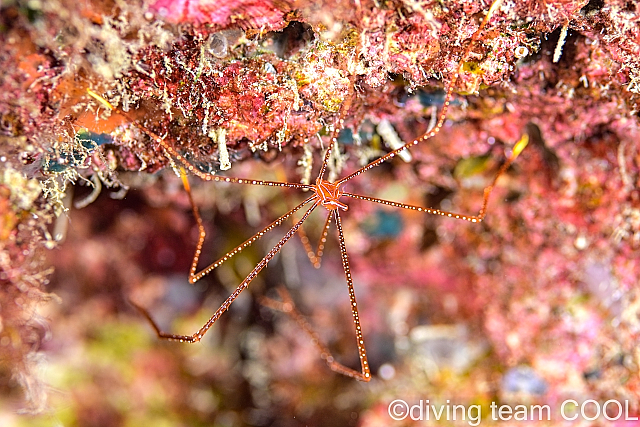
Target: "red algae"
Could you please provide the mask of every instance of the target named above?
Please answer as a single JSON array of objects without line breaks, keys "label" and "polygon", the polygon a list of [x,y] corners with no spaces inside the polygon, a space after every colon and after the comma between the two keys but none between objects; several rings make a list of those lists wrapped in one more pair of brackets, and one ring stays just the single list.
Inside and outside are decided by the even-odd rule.
[{"label": "red algae", "polygon": [[267,31],[274,31],[281,30],[285,25],[284,15],[294,9],[292,2],[282,1],[275,2],[260,0],[158,0],[151,5],[150,9],[169,22],[208,23],[224,28],[232,26],[242,28],[263,29]]}]

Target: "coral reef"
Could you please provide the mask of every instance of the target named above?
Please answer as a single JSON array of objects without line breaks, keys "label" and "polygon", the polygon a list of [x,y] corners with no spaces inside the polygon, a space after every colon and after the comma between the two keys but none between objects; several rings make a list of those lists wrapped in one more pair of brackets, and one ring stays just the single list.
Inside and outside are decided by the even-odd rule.
[{"label": "coral reef", "polygon": [[[4,1],[0,13],[0,247],[0,419],[3,425],[46,425],[48,416],[15,416],[16,409],[50,410],[63,425],[212,425],[389,425],[388,403],[395,399],[489,405],[535,402],[556,407],[565,399],[627,400],[636,416],[639,385],[640,169],[638,102],[640,98],[640,11],[635,3],[621,0],[561,1],[343,1],[82,1]],[[331,134],[339,131],[340,154],[332,160],[332,175],[344,174],[429,130],[442,106],[445,87],[464,61],[444,127],[439,134],[399,157],[350,181],[349,191],[411,204],[475,214],[482,203],[482,191],[512,147],[524,137],[530,144],[499,182],[483,224],[473,224],[352,201],[344,225],[374,380],[366,386],[330,372],[295,322],[258,304],[257,298],[286,283],[302,311],[344,364],[358,365],[337,243],[328,241],[323,269],[311,268],[299,242],[290,242],[198,346],[159,342],[126,299],[142,302],[166,329],[194,332],[280,237],[276,234],[193,287],[186,281],[198,232],[174,163],[148,131],[153,132],[202,171],[259,179],[308,181]],[[192,178],[193,192],[210,236],[201,259],[221,255],[290,208],[300,196],[270,188],[207,184]],[[115,114],[87,93],[90,88],[128,115]],[[306,231],[313,241],[324,225],[318,220]],[[487,14],[487,28],[472,37]]]}]

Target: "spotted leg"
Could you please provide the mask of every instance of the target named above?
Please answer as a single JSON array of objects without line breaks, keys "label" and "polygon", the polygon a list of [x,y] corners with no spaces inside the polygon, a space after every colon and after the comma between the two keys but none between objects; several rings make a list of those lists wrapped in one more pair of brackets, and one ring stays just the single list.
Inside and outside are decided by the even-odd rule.
[{"label": "spotted leg", "polygon": [[[267,254],[256,266],[241,283],[231,295],[227,298],[213,315],[198,331],[191,335],[182,335],[163,332],[147,311],[136,303],[132,303],[149,321],[156,332],[159,338],[184,342],[194,343],[200,341],[204,335],[213,325],[224,312],[228,310],[233,301],[244,291],[256,276],[281,249],[288,240],[293,236],[315,208],[320,204],[316,201],[305,213],[303,216]],[[307,203],[315,199],[311,197],[302,203]]]},{"label": "spotted leg", "polygon": [[499,178],[508,168],[525,147],[528,143],[528,135],[525,134],[514,147],[510,156],[503,164],[497,172],[489,186],[484,189],[483,200],[482,206],[477,215],[465,215],[441,210],[433,208],[429,208],[405,204],[352,193],[344,192],[343,195],[349,197],[360,200],[368,201],[394,207],[397,207],[405,209],[458,219],[476,223],[482,222],[485,217],[487,212],[487,208],[490,196]]},{"label": "spotted leg", "polygon": [[356,379],[360,381],[369,382],[371,379],[371,375],[367,357],[365,345],[362,333],[355,294],[344,237],[341,221],[337,210],[334,210],[329,214],[334,216],[337,225],[343,266],[349,293],[351,310],[354,320],[356,336],[356,340],[361,366],[360,372],[346,366],[335,360],[329,349],[321,342],[319,336],[301,313],[296,309],[293,301],[289,294],[284,287],[278,289],[282,301],[277,301],[266,297],[262,297],[260,302],[267,307],[283,312],[291,316],[310,337],[313,343],[320,352],[322,358],[332,370],[339,373]]}]

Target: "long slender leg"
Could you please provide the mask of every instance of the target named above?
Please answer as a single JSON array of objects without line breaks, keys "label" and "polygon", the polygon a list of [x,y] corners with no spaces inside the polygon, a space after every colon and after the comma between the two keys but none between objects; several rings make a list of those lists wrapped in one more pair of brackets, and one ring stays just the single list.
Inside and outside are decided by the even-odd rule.
[{"label": "long slender leg", "polygon": [[[308,257],[313,266],[317,269],[321,267],[321,260],[324,250],[324,248],[327,238],[328,229],[330,225],[330,215],[328,215],[324,225],[315,253],[310,243],[308,236],[302,227],[298,231],[298,233],[302,242]],[[326,170],[330,155],[335,144],[337,148],[337,141],[334,136],[331,141],[331,143],[325,153],[321,168],[318,175],[318,180],[322,180]]]},{"label": "long slender leg", "polygon": [[350,304],[355,326],[356,340],[361,366],[361,373],[355,370],[347,367],[335,360],[330,351],[325,345],[321,343],[318,335],[301,313],[298,312],[289,294],[283,289],[278,289],[283,301],[280,302],[264,297],[260,300],[262,304],[269,307],[286,313],[292,316],[301,327],[311,338],[313,343],[320,351],[322,358],[332,370],[341,374],[366,382],[370,381],[371,375],[367,357],[365,345],[362,333],[356,299],[344,236],[340,217],[337,210],[332,210],[330,214],[334,216],[338,230],[342,261],[349,293]]},{"label": "long slender leg", "polygon": [[261,238],[268,232],[280,225],[292,215],[314,199],[315,196],[311,196],[264,228],[217,260],[198,272],[196,272],[199,260],[206,235],[205,231],[196,206],[193,204],[194,214],[198,223],[199,231],[199,238],[190,271],[189,278],[189,282],[193,284],[208,274],[223,263],[242,251],[253,243]]},{"label": "long slender leg", "polygon": [[317,269],[320,268],[322,258],[330,224],[331,215],[328,213],[315,253],[310,243],[309,239],[307,235],[304,231],[302,227],[298,230],[298,232],[308,257],[313,266]]},{"label": "long slender leg", "polygon": [[[472,222],[481,222],[486,214],[482,209],[479,214],[475,216],[471,215],[465,215],[441,210],[434,208],[428,208],[396,202],[352,193],[343,193],[344,196],[350,197],[355,199],[367,201],[405,209],[412,210],[419,212],[424,212],[428,214],[439,215]],[[488,193],[485,193],[485,197],[487,197]]]},{"label": "long slender leg", "polygon": [[[314,186],[298,183],[294,183],[273,181],[226,177],[203,172],[198,169],[172,147],[159,135],[138,123],[140,128],[165,150],[165,152],[170,160],[174,159],[183,167],[193,174],[206,181],[225,182],[252,185],[273,186],[304,189],[305,188],[310,189]],[[106,108],[124,117],[132,123],[137,123],[130,115],[109,103],[106,99],[90,89],[86,89],[88,94]]]},{"label": "long slender leg", "polygon": [[193,199],[190,185],[186,174],[182,168],[181,175],[183,185],[187,193],[199,231],[199,237],[191,267],[189,277],[189,282],[193,284],[222,264],[265,235],[265,234],[281,224],[288,218],[307,204],[316,196],[311,196],[264,228],[217,260],[201,270],[197,273],[197,267],[206,236],[206,232],[198,208]]},{"label": "long slender leg", "polygon": [[254,268],[235,290],[222,304],[211,317],[198,331],[191,335],[183,335],[167,333],[162,331],[147,311],[139,305],[132,303],[149,321],[156,332],[159,338],[192,343],[199,342],[205,334],[224,312],[228,310],[231,304],[251,282],[257,275],[280,250],[288,240],[292,237],[314,209],[318,206],[319,202],[317,200],[306,212],[303,216],[267,254]]},{"label": "long slender leg", "polygon": [[331,153],[334,147],[334,144],[337,148],[337,141],[336,137],[332,137],[329,146],[325,152],[322,164],[317,179],[323,179],[328,163]]},{"label": "long slender leg", "polygon": [[371,169],[396,156],[400,152],[406,149],[409,149],[418,144],[436,135],[440,130],[444,123],[453,92],[454,86],[459,76],[462,66],[460,66],[448,84],[441,113],[440,113],[439,118],[434,128],[411,142],[406,144],[399,148],[390,152],[383,156],[371,162],[365,166],[357,170],[349,175],[338,180],[337,183],[341,184]]},{"label": "long slender leg", "polygon": [[492,191],[499,178],[508,168],[525,147],[528,143],[528,137],[526,133],[514,147],[512,153],[500,168],[489,186],[484,189],[483,200],[482,206],[477,215],[467,215],[444,211],[433,208],[428,208],[400,203],[386,200],[352,193],[344,192],[343,195],[352,198],[386,205],[436,215],[444,216],[476,223],[482,221],[486,215],[489,198]]},{"label": "long slender leg", "polygon": [[349,368],[340,363],[335,360],[330,351],[321,341],[319,336],[307,320],[296,308],[293,300],[285,287],[282,286],[277,289],[282,301],[278,301],[265,297],[260,297],[260,303],[265,306],[275,310],[280,311],[292,317],[309,337],[311,338],[312,342],[320,352],[321,357],[333,371],[340,373],[347,376],[361,380],[366,382],[370,380],[370,375],[365,377],[364,372],[359,372]]},{"label": "long slender leg", "polygon": [[362,381],[368,382],[371,378],[370,370],[367,358],[365,346],[361,328],[355,293],[344,236],[341,219],[337,210],[332,210],[338,230],[342,262],[347,283],[351,308],[355,326],[356,340],[361,366],[361,372],[359,373],[348,368],[341,370],[337,367],[334,367],[330,364],[334,370],[348,376],[350,376]]},{"label": "long slender leg", "polygon": [[464,50],[458,68],[447,85],[446,93],[441,113],[435,127],[418,138],[400,147],[373,161],[347,176],[337,181],[337,183],[341,184],[384,162],[393,158],[400,152],[404,150],[408,150],[420,143],[435,136],[439,132],[443,125],[446,118],[446,114],[451,100],[454,87],[462,71],[464,62],[475,42],[489,21],[491,17],[500,6],[503,0],[495,0],[478,28],[471,37],[471,41]]}]

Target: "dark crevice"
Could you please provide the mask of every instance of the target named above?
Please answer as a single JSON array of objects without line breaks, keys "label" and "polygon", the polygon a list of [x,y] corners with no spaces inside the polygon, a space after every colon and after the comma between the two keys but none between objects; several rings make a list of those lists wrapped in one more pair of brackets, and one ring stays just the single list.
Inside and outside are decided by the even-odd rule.
[{"label": "dark crevice", "polygon": [[584,15],[588,15],[596,12],[600,10],[604,7],[605,3],[604,0],[590,0],[589,3],[582,8],[580,12]]}]

